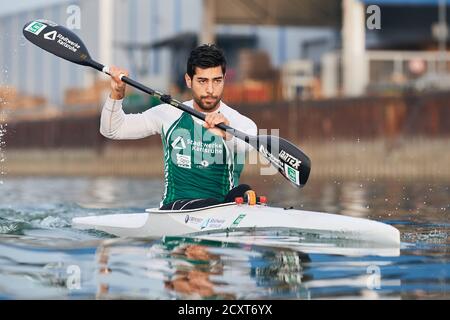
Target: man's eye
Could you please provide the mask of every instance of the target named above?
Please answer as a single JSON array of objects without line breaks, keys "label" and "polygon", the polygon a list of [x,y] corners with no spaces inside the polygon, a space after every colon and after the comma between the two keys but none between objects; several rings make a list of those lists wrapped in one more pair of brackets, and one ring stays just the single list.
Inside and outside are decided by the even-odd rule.
[{"label": "man's eye", "polygon": [[215,82],[219,84],[222,83],[222,79],[216,79]]},{"label": "man's eye", "polygon": [[203,84],[206,83],[206,80],[199,80],[199,83]]}]

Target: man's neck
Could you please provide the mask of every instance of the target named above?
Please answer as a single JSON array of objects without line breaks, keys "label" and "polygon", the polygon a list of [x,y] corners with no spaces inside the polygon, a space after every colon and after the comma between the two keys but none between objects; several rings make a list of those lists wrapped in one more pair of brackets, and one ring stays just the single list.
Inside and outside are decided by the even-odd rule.
[{"label": "man's neck", "polygon": [[193,102],[194,109],[203,113],[212,113],[216,111],[220,108],[221,104],[221,101],[219,101],[219,102],[215,108],[211,110],[205,110],[198,105],[195,101],[194,99]]}]

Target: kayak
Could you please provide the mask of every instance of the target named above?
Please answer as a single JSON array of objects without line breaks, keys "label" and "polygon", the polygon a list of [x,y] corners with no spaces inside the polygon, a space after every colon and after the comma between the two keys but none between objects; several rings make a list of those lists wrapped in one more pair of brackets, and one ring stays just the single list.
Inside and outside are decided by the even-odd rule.
[{"label": "kayak", "polygon": [[243,232],[266,231],[288,231],[306,235],[320,239],[339,239],[371,243],[381,247],[400,248],[400,232],[394,227],[384,223],[365,219],[327,213],[280,208],[257,204],[256,205],[229,203],[191,210],[159,210],[158,208],[148,209],[141,213],[117,214],[73,218],[72,223],[73,227],[79,229],[92,229],[102,231],[118,237],[137,238],[157,238],[167,236],[205,236],[213,234],[224,233],[226,237],[229,233]]}]

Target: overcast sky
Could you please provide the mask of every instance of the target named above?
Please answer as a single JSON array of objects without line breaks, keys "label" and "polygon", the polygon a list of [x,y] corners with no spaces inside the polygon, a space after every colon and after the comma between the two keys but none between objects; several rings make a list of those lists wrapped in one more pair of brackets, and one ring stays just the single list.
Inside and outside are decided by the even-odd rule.
[{"label": "overcast sky", "polygon": [[0,7],[0,15],[19,11],[24,10],[28,8],[33,8],[45,6],[49,4],[64,2],[66,2],[69,0],[40,0],[38,1],[34,0],[22,0],[18,1],[2,1]]}]

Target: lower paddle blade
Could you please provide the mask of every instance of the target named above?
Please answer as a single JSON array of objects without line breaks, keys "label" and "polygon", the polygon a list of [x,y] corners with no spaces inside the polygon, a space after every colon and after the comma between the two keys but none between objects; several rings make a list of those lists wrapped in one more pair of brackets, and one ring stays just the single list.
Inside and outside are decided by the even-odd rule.
[{"label": "lower paddle blade", "polygon": [[80,65],[91,66],[91,59],[88,50],[78,36],[67,28],[60,26],[51,21],[40,19],[42,20],[35,20],[28,23],[24,26],[23,31],[25,38],[37,46],[57,56]]},{"label": "lower paddle blade", "polygon": [[290,142],[279,137],[273,136],[258,136],[258,150],[286,179],[299,188],[303,187],[307,182],[310,174],[311,164],[309,157],[298,148]]}]

